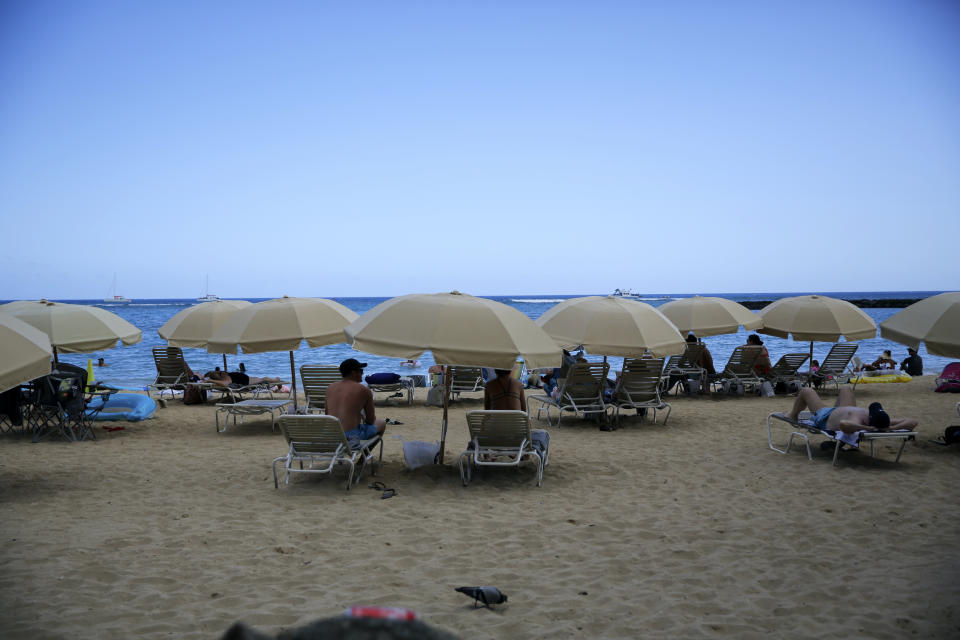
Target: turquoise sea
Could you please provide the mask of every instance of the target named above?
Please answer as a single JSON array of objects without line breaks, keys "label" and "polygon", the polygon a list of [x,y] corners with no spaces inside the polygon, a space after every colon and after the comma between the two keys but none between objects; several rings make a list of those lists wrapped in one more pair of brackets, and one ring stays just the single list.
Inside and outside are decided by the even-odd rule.
[{"label": "turquoise sea", "polygon": [[[87,354],[60,354],[60,360],[82,366],[91,358],[95,361],[102,356],[109,366],[97,370],[97,379],[128,389],[140,389],[153,380],[156,374],[151,348],[166,345],[156,331],[176,313],[198,302],[192,299],[143,299],[124,304],[107,303],[95,300],[61,300],[65,302],[101,306],[119,315],[142,330],[143,338],[139,344]],[[369,363],[368,372],[426,373],[433,360],[429,351],[420,358],[419,366],[412,369],[400,366],[400,360],[355,351],[345,344],[332,345],[320,348],[309,348],[304,344],[294,355],[297,368],[303,364],[335,364],[350,356]],[[926,298],[941,291],[901,291],[897,292],[826,292],[709,294],[738,301],[771,300],[808,293],[818,293],[844,299]],[[290,378],[288,352],[270,353],[228,355],[228,368],[233,371],[242,360],[251,375]],[[559,302],[576,296],[532,295],[484,296],[512,306],[534,319]],[[736,346],[745,343],[746,333],[741,329],[739,333],[704,338],[718,366],[722,366]],[[885,349],[891,349],[896,360],[901,361],[907,354],[904,346],[882,339],[878,338],[859,341],[858,355],[865,361],[872,361]],[[222,355],[208,353],[202,349],[184,349],[185,359],[196,372],[203,372],[222,365]],[[809,351],[809,343],[762,336],[774,362],[783,353]],[[361,315],[387,298],[355,297],[334,299]],[[928,355],[921,346],[925,373],[939,373],[950,359]],[[650,294],[639,299],[655,307],[673,299],[688,297],[696,294]],[[892,308],[863,309],[878,324],[901,309]],[[814,343],[814,357],[822,360],[831,347],[828,343]],[[611,368],[616,370],[621,364],[620,358],[610,358]],[[251,298],[251,303],[264,300]]]}]

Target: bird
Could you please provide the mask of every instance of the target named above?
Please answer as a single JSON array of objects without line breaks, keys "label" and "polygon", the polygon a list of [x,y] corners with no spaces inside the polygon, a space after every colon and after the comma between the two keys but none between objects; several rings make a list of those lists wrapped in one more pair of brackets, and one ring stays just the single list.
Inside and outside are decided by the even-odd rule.
[{"label": "bird", "polygon": [[485,607],[490,608],[490,604],[499,604],[507,602],[507,595],[501,592],[498,588],[490,586],[479,586],[475,587],[457,587],[455,590],[468,596],[474,598],[476,607],[478,603],[482,602]]}]

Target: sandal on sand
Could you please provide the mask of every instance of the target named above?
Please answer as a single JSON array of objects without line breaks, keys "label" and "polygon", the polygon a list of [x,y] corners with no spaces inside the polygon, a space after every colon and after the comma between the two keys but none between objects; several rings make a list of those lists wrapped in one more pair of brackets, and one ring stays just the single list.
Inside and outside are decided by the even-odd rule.
[{"label": "sandal on sand", "polygon": [[382,491],[381,499],[387,499],[392,497],[397,494],[395,489],[386,487],[384,483],[380,481],[376,481],[368,485],[368,488]]}]

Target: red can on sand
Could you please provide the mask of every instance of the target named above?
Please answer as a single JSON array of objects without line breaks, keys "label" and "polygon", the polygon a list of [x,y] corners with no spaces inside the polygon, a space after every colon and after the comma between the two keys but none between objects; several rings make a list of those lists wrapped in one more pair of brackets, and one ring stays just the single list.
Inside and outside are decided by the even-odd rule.
[{"label": "red can on sand", "polygon": [[419,620],[420,616],[414,611],[408,609],[396,607],[356,606],[352,606],[346,610],[346,616],[360,618],[380,618],[410,621]]}]

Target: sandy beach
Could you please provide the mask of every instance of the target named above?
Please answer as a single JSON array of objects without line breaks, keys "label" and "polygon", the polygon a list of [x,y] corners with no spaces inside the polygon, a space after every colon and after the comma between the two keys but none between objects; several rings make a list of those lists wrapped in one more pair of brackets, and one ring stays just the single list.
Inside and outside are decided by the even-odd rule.
[{"label": "sandy beach", "polygon": [[[110,433],[97,426],[97,442],[30,442],[29,437],[0,436],[0,530],[2,550],[0,629],[4,638],[218,637],[238,619],[268,634],[340,613],[355,603],[413,608],[427,623],[466,638],[608,638],[783,637],[954,638],[960,633],[957,486],[960,450],[927,443],[957,422],[956,395],[933,393],[930,375],[902,384],[861,385],[857,390],[859,403],[881,400],[891,413],[920,419],[919,438],[907,444],[900,463],[893,463],[896,447],[881,445],[875,460],[866,451],[843,453],[836,469],[826,452],[778,454],[768,448],[764,419],[769,412],[788,408],[793,397],[675,398],[667,426],[628,419],[617,432],[601,432],[591,423],[567,417],[551,429],[551,458],[541,488],[535,487],[532,467],[482,472],[462,488],[454,461],[466,442],[465,410],[483,408],[479,394],[453,403],[445,466],[406,470],[398,437],[428,441],[439,439],[441,409],[424,406],[425,390],[419,388],[414,406],[380,407],[377,414],[404,422],[388,428],[383,465],[376,478],[398,492],[387,501],[368,487],[369,475],[345,492],[342,472],[331,479],[295,475],[290,485],[275,490],[269,463],[286,451],[282,436],[271,431],[268,418],[251,418],[221,434],[214,431],[214,407],[170,402],[151,419]],[[510,601],[495,610],[476,609],[454,586],[497,585]]]}]

